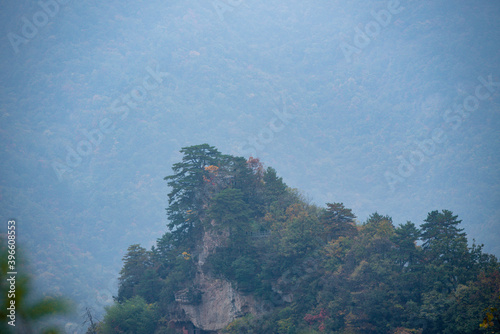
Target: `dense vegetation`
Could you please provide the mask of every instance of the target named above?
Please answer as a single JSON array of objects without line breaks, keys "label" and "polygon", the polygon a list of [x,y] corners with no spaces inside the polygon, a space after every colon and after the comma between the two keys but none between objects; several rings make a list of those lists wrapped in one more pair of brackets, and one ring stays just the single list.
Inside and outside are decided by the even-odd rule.
[{"label": "dense vegetation", "polygon": [[214,147],[205,144],[182,148],[183,160],[173,166],[173,174],[165,178],[171,188],[168,207],[169,229],[150,251],[137,244],[130,246],[124,260],[116,303],[108,309],[103,321],[88,331],[103,333],[176,333],[166,325],[176,316],[172,314],[176,291],[184,289],[195,304],[202,293],[191,284],[196,272],[195,263],[204,231],[214,231],[228,237],[205,262],[203,272],[230,280],[242,293],[253,295],[267,305],[269,311],[263,316],[243,314],[225,329],[226,333],[442,333],[491,333],[500,330],[497,311],[500,305],[500,266],[497,257],[483,253],[481,245],[469,242],[457,216],[448,210],[432,211],[420,226],[407,222],[396,226],[389,216],[373,213],[364,223],[357,223],[355,214],[341,203],[327,203],[325,208],[310,204],[296,190],[288,188],[272,167],[265,169],[258,159],[247,159],[222,154]]},{"label": "dense vegetation", "polygon": [[[454,109],[475,91],[479,76],[500,80],[500,1],[400,1],[403,10],[348,64],[340,45],[344,42],[352,46],[358,27],[363,30],[391,1],[238,1],[234,0],[134,1],[41,1],[46,4],[60,3],[57,14],[15,53],[7,36],[12,33],[22,36],[25,23],[44,13],[39,1],[1,1],[0,96],[0,209],[4,219],[15,216],[23,226],[18,238],[29,255],[36,290],[65,295],[76,301],[79,309],[71,320],[74,331],[80,327],[86,306],[94,308],[98,319],[116,291],[116,281],[127,246],[138,242],[148,249],[164,233],[165,183],[157,179],[166,175],[165,167],[179,161],[179,148],[208,140],[222,151],[238,156],[257,156],[278,170],[288,184],[310,195],[317,205],[342,200],[363,223],[375,211],[389,213],[397,224],[410,220],[418,224],[429,210],[446,208],[458,214],[469,237],[485,243],[484,251],[500,256],[500,165],[498,129],[500,125],[499,87],[472,113]],[[384,173],[400,174],[397,167],[437,129],[442,129],[448,137],[392,192]],[[92,152],[68,164],[67,158],[107,119],[113,120],[114,131],[92,139]],[[149,76],[148,68],[170,74],[141,101],[125,101]],[[232,7],[220,17],[212,4],[224,2]],[[71,167],[59,180],[54,163]],[[277,119],[285,105],[289,114],[284,125]],[[452,123],[443,119],[449,109]]]}]

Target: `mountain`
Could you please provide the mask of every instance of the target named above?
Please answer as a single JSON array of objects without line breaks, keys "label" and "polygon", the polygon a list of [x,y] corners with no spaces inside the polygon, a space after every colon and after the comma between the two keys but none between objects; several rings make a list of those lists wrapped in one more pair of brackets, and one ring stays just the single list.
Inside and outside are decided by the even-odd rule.
[{"label": "mountain", "polygon": [[395,227],[391,217],[374,213],[361,226],[355,223],[356,215],[341,203],[327,203],[325,209],[308,203],[296,190],[289,188],[271,167],[265,169],[258,159],[248,159],[221,154],[215,147],[204,144],[182,148],[183,160],[173,165],[173,174],[165,178],[170,186],[168,214],[170,231],[166,232],[149,251],[137,244],[129,246],[120,275],[118,294],[115,304],[108,309],[102,321],[94,327],[95,333],[296,333],[371,333],[375,334],[432,333],[482,333],[481,327],[494,332],[499,329],[500,264],[495,256],[483,252],[481,246],[474,243],[470,246],[458,216],[447,210],[429,212],[420,229],[410,221]]},{"label": "mountain", "polygon": [[148,248],[165,233],[168,186],[161,179],[180,158],[179,149],[205,141],[234,156],[255,157],[277,169],[290,187],[300,189],[317,204],[342,202],[356,213],[359,225],[375,211],[390,215],[397,224],[409,220],[420,226],[430,210],[449,209],[461,218],[469,239],[485,244],[484,251],[499,256],[499,174],[498,141],[499,21],[500,7],[495,1],[424,1],[320,2],[286,1],[158,1],[21,1],[5,0],[0,6],[0,169],[0,211],[5,222],[15,217],[21,229],[17,240],[25,247],[40,294],[53,293],[70,296],[81,306],[67,330],[80,330],[86,306],[92,306],[101,317],[116,293],[121,260],[130,244],[140,243]]}]

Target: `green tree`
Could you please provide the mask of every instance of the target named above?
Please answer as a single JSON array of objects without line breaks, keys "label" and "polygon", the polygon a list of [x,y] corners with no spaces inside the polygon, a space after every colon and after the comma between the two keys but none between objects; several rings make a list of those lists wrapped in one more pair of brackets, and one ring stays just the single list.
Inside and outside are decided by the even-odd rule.
[{"label": "green tree", "polygon": [[351,255],[360,261],[372,257],[382,258],[386,261],[389,257],[393,244],[391,240],[395,232],[395,229],[392,222],[392,218],[388,216],[382,216],[376,212],[370,216],[360,228],[357,241],[353,246]]},{"label": "green tree", "polygon": [[249,221],[250,222],[251,211],[248,204],[243,199],[243,195],[242,191],[238,189],[228,188],[217,194],[213,199],[209,209],[209,217],[215,221],[215,228],[218,229],[220,228],[229,230],[230,242],[230,246],[241,255],[249,246],[248,239],[248,233],[250,229]]},{"label": "green tree", "polygon": [[395,260],[397,264],[401,270],[409,269],[413,265],[418,263],[419,255],[419,250],[416,244],[420,237],[420,230],[412,223],[408,221],[405,225],[401,224],[397,229],[396,227],[395,232],[391,239],[394,244],[396,248],[395,255]]},{"label": "green tree", "polygon": [[250,210],[252,210],[252,214],[254,217],[263,216],[265,209],[265,199],[263,187],[264,187],[263,181],[264,173],[263,166],[258,159],[251,158],[247,160],[240,157],[232,157],[224,159],[232,165],[231,177],[233,177],[233,182],[232,187],[241,190],[243,195],[242,199],[247,203]]},{"label": "green tree", "polygon": [[334,240],[340,237],[352,237],[357,234],[357,230],[355,224],[355,220],[356,216],[352,212],[352,210],[344,207],[343,203],[327,203],[327,208],[323,215],[321,216],[320,221],[324,229],[324,233],[326,237],[327,241]]},{"label": "green tree", "polygon": [[[421,248],[416,244],[420,237],[420,230],[410,221],[405,224],[401,224],[394,232],[391,238],[394,246],[392,249],[392,262],[394,265],[394,269],[391,275],[392,287],[395,293],[397,301],[396,303],[400,305],[405,305],[404,309],[408,319],[416,310],[407,305],[414,305],[421,300],[422,286],[423,266],[421,262]],[[411,326],[411,322],[404,326]]]},{"label": "green tree", "polygon": [[228,242],[223,246],[218,248],[216,252],[209,257],[209,262],[213,270],[217,273],[222,274],[228,279],[235,280],[239,283],[239,287],[246,291],[253,289],[256,285],[257,265],[254,259],[248,255],[256,252],[249,241],[250,223],[250,215],[251,211],[248,204],[243,199],[243,192],[239,189],[228,188],[217,194],[212,200],[209,210],[209,217],[214,220],[214,230],[224,230],[228,231]]},{"label": "green tree", "polygon": [[287,187],[285,183],[283,182],[282,178],[277,176],[277,173],[275,169],[271,167],[268,167],[265,172],[263,176],[264,188],[264,198],[265,202],[269,205],[273,202],[278,200],[283,197],[286,193]]},{"label": "green tree", "polygon": [[466,234],[462,231],[464,230],[457,227],[461,222],[456,215],[454,216],[452,212],[447,210],[442,210],[441,213],[436,210],[429,213],[425,221],[421,226],[421,239],[423,242],[422,247],[424,251],[426,251],[430,261],[447,262],[455,263],[456,259],[457,251],[462,251],[467,249],[467,243]]},{"label": "green tree", "polygon": [[167,215],[170,221],[168,226],[178,242],[186,242],[193,233],[200,232],[201,228],[199,222],[201,211],[207,200],[204,195],[204,185],[210,177],[210,170],[205,168],[211,166],[218,166],[223,156],[216,148],[207,144],[192,146],[182,148],[180,152],[184,154],[182,162],[174,164],[172,168],[174,174],[164,178],[172,189],[168,195],[169,199],[169,206],[167,209]]},{"label": "green tree", "polygon": [[478,273],[473,270],[475,265],[471,260],[467,242],[466,234],[457,226],[462,222],[450,211],[443,209],[441,213],[436,210],[429,213],[425,221],[421,226],[421,235],[423,255],[425,261],[427,265],[427,278],[441,286],[440,289],[445,289],[451,291],[456,289],[459,284],[464,284]]},{"label": "green tree", "polygon": [[115,304],[108,308],[105,316],[102,322],[98,326],[98,333],[103,334],[113,334],[117,333],[130,334],[150,334],[155,332],[159,318],[159,314],[155,305],[153,304],[147,304],[143,298],[139,296],[136,296],[120,304]]},{"label": "green tree", "polygon": [[307,211],[302,211],[296,214],[290,214],[285,224],[286,228],[281,235],[281,243],[280,241],[282,255],[291,259],[297,259],[306,255],[317,247],[318,247],[318,241],[317,237],[319,234],[319,223],[317,217],[310,215]]},{"label": "green tree", "polygon": [[238,288],[243,291],[254,291],[257,286],[259,285],[259,281],[257,279],[257,274],[260,270],[256,259],[252,258],[248,256],[241,256],[234,260],[231,265],[235,280],[238,282]]},{"label": "green tree", "polygon": [[129,246],[127,252],[123,258],[124,264],[120,272],[118,296],[117,300],[120,302],[133,297],[137,291],[137,287],[143,282],[145,275],[152,267],[150,256],[146,249],[137,244]]},{"label": "green tree", "polygon": [[239,189],[229,188],[222,191],[215,196],[212,201],[209,210],[209,217],[215,220],[215,223],[227,228],[233,233],[244,231],[250,219],[250,210],[247,203],[243,199],[243,192]]},{"label": "green tree", "polygon": [[387,238],[392,236],[394,232],[394,227],[393,222],[391,217],[387,215],[383,216],[376,212],[371,215],[363,225],[363,233],[372,237],[382,237]]}]

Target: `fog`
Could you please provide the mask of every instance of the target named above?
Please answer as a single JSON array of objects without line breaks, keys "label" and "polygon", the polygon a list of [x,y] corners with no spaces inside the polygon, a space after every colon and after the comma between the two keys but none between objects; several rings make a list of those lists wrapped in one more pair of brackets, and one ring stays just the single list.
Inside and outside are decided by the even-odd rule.
[{"label": "fog", "polygon": [[171,173],[171,165],[181,160],[180,148],[205,142],[228,154],[258,157],[265,166],[272,166],[289,186],[299,189],[313,203],[341,202],[354,211],[360,224],[373,212],[391,216],[396,225],[411,221],[419,226],[429,211],[447,209],[458,215],[470,241],[485,245],[484,251],[500,256],[499,116],[500,74],[500,3],[493,1],[254,1],[229,0],[199,1],[26,1],[5,0],[0,6],[0,128],[1,148],[0,209],[4,234],[9,218],[17,220],[18,236],[39,291],[63,294],[77,301],[80,309],[89,304],[99,313],[112,302],[122,257],[130,243],[149,247],[167,230],[168,188],[163,178]]}]

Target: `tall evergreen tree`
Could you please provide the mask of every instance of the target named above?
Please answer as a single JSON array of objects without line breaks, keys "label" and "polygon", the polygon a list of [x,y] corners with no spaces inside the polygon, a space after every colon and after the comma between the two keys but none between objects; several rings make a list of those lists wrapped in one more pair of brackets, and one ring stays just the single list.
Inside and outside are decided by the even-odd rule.
[{"label": "tall evergreen tree", "polygon": [[442,213],[436,210],[429,213],[425,221],[421,226],[421,235],[423,255],[428,269],[427,278],[434,276],[432,279],[440,283],[440,289],[444,289],[450,291],[455,290],[459,284],[465,284],[471,277],[472,272],[463,269],[469,267],[473,267],[475,263],[471,263],[471,258],[467,243],[466,234],[458,226],[461,222],[458,217],[448,210],[442,210]]},{"label": "tall evergreen tree", "polygon": [[264,186],[264,195],[265,201],[269,204],[277,200],[286,193],[287,187],[282,178],[277,176],[277,173],[275,169],[271,167],[268,167],[265,172],[263,176]]},{"label": "tall evergreen tree", "polygon": [[440,264],[461,265],[463,261],[469,259],[469,253],[467,243],[466,233],[463,233],[464,229],[457,227],[461,222],[458,217],[448,210],[442,210],[442,213],[436,210],[429,213],[425,221],[421,226],[421,233],[422,247],[428,262],[438,265]]},{"label": "tall evergreen tree", "polygon": [[210,170],[205,167],[217,166],[223,156],[216,148],[207,144],[192,146],[182,148],[180,152],[184,154],[182,162],[174,164],[172,167],[174,174],[164,178],[172,189],[168,195],[169,199],[169,206],[167,209],[167,215],[170,221],[168,226],[178,241],[184,241],[193,233],[197,230],[200,212],[204,204],[203,189],[204,184],[210,175]]},{"label": "tall evergreen tree", "polygon": [[324,229],[324,233],[327,240],[334,240],[340,237],[351,237],[356,235],[357,231],[354,220],[356,217],[352,212],[352,210],[344,207],[343,203],[327,203],[327,208],[320,220]]},{"label": "tall evergreen tree", "polygon": [[262,189],[263,187],[262,181],[263,175],[263,168],[258,159],[250,158],[248,161],[241,157],[230,157],[232,166],[231,176],[233,180],[232,186],[241,190],[243,195],[242,199],[248,204],[254,215],[262,215],[264,212],[264,198]]},{"label": "tall evergreen tree", "polygon": [[383,233],[383,234],[387,234],[387,230],[391,230],[394,229],[393,222],[391,217],[387,215],[381,215],[378,212],[372,213],[363,225],[364,228],[370,231],[383,230],[378,232],[378,234]]},{"label": "tall evergreen tree", "polygon": [[120,272],[118,296],[118,301],[121,302],[132,297],[136,294],[137,286],[143,281],[145,273],[151,266],[150,258],[146,249],[137,244],[129,246],[127,253],[123,258],[124,264]]},{"label": "tall evergreen tree", "polygon": [[210,218],[214,219],[215,221],[223,227],[227,227],[232,235],[237,235],[244,231],[250,219],[250,210],[247,203],[243,199],[243,192],[239,189],[230,188],[222,191],[213,198],[212,203],[209,209]]},{"label": "tall evergreen tree", "polygon": [[397,251],[395,260],[400,269],[408,268],[414,264],[418,261],[418,249],[416,243],[420,237],[420,232],[418,228],[412,223],[408,221],[405,225],[402,224],[396,229],[394,234],[391,239],[393,241]]}]

